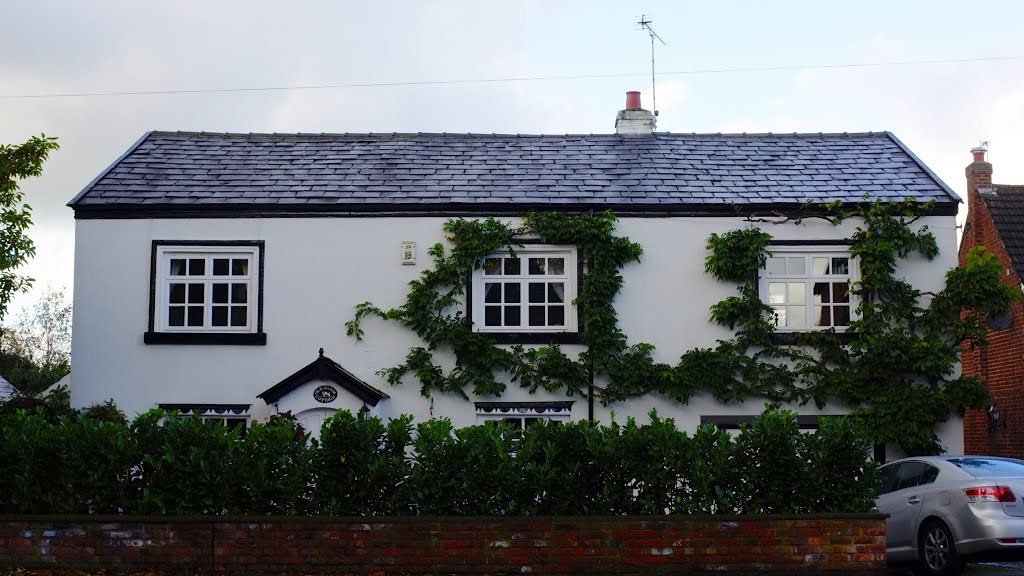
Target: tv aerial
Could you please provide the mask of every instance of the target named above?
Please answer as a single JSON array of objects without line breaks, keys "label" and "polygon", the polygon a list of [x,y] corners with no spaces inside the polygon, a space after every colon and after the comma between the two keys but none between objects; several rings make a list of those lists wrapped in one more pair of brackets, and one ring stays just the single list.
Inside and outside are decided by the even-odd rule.
[{"label": "tv aerial", "polygon": [[651,66],[652,88],[652,106],[655,117],[659,114],[656,104],[655,62],[655,40],[659,41],[663,46],[667,45],[663,39],[659,36],[651,26],[654,21],[646,19],[645,15],[641,15],[640,19],[637,23],[642,29],[648,32],[651,42]]}]

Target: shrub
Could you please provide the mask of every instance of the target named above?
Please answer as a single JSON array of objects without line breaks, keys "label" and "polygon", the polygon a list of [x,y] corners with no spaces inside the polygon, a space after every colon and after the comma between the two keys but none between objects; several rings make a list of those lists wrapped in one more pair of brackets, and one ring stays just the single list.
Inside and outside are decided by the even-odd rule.
[{"label": "shrub", "polygon": [[806,512],[810,508],[805,488],[812,473],[805,457],[805,435],[801,433],[796,423],[795,414],[791,412],[768,409],[748,427],[743,427],[735,442],[735,449],[732,460],[732,473],[737,483],[733,486],[734,506],[747,513],[793,513]]},{"label": "shrub", "polygon": [[117,407],[112,400],[108,400],[103,404],[97,404],[84,408],[80,413],[91,420],[121,424],[127,424],[127,419],[124,414]]},{"label": "shrub", "polygon": [[713,425],[708,424],[700,426],[685,449],[686,469],[690,472],[683,480],[683,493],[678,502],[675,512],[689,514],[718,514],[735,512],[734,489],[737,480],[734,475],[733,457],[735,453],[735,447],[728,432]]},{"label": "shrub", "polygon": [[0,511],[7,513],[47,513],[68,511],[67,503],[71,497],[70,488],[64,480],[67,472],[64,446],[59,435],[59,428],[50,421],[51,417],[42,406],[32,411],[20,410],[0,415],[0,461],[5,463],[0,479]]},{"label": "shrub", "polygon": [[806,436],[807,445],[807,462],[815,473],[808,476],[807,492],[810,497],[809,508],[817,512],[840,512],[852,510],[868,510],[874,506],[874,499],[881,487],[881,477],[877,472],[878,464],[871,458],[872,444],[867,439],[871,436],[857,430],[854,421],[846,418],[824,418],[819,420],[819,428],[815,434]]},{"label": "shrub", "polygon": [[502,422],[456,429],[446,419],[413,424],[411,415],[388,421],[342,411],[325,422],[319,442],[311,440],[291,416],[276,416],[265,424],[254,423],[245,434],[213,422],[155,410],[140,415],[131,423],[85,415],[53,417],[41,409],[0,414],[0,461],[7,464],[0,478],[0,513],[32,513],[326,515],[573,515],[861,512],[871,509],[878,487],[877,466],[870,460],[870,444],[850,420],[825,418],[814,435],[799,432],[792,412],[768,410],[735,437],[713,426],[702,426],[691,436],[676,429],[674,421],[651,414],[651,423],[639,425],[633,419],[604,426],[580,422],[564,423],[540,422],[520,431]]},{"label": "shrub", "polygon": [[240,514],[296,515],[309,509],[308,487],[313,453],[308,436],[294,418],[274,415],[266,424],[253,423],[244,435],[234,444],[231,457],[231,475],[234,485],[228,503],[228,512]]},{"label": "shrub", "polygon": [[408,514],[409,510],[405,492],[405,481],[408,475],[407,448],[411,441],[411,416],[402,416],[385,424],[379,417],[367,417],[362,414],[354,415],[347,411],[341,411],[323,423],[319,445],[312,451],[312,466],[315,486],[311,512],[332,515],[365,515]]},{"label": "shrub", "polygon": [[232,506],[232,495],[234,483],[232,459],[237,450],[240,432],[238,428],[229,431],[223,424],[199,418],[179,418],[177,412],[164,413],[158,409],[138,416],[132,425],[133,432],[137,435],[141,450],[141,465],[136,479],[142,486],[137,512],[147,514],[223,514],[238,507]]}]

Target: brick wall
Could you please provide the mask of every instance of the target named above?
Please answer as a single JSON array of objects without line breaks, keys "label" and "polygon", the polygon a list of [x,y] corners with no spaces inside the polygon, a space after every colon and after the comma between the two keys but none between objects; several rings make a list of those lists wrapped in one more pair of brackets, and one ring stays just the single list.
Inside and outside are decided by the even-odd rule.
[{"label": "brick wall", "polygon": [[[984,454],[1020,458],[1024,457],[1024,435],[1018,434],[1024,424],[1024,333],[1024,306],[1018,303],[1012,307],[1013,325],[1008,329],[996,332],[988,331],[989,347],[972,350],[966,345],[962,352],[962,370],[965,375],[977,375],[988,383],[989,390],[1006,423],[1005,429],[1001,424],[997,430],[989,430],[987,415],[983,410],[967,410],[964,421],[964,451],[970,454]],[[992,187],[992,165],[983,161],[975,161],[966,168],[968,191],[968,215],[960,249],[960,264],[964,264],[964,254],[974,246],[984,246],[997,255],[1002,265],[1009,273],[1002,277],[1007,286],[1020,286],[1021,280],[1014,272],[1014,268],[979,192]]]},{"label": "brick wall", "polygon": [[197,569],[204,572],[236,574],[306,570],[356,574],[602,574],[633,575],[659,573],[875,573],[885,568],[885,518],[876,514],[843,515],[706,517],[440,518],[175,518],[82,517],[76,518],[0,517],[0,565],[29,567],[48,566],[124,569],[139,568]]}]

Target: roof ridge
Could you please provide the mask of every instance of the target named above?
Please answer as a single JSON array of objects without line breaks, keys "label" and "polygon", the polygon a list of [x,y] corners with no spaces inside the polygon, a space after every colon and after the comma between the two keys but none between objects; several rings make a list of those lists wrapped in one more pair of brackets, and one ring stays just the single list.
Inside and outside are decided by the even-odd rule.
[{"label": "roof ridge", "polygon": [[[183,131],[170,131],[154,130],[146,133],[155,137],[195,136],[230,139],[241,138],[319,138],[328,139],[351,138],[372,138],[376,139],[393,138],[517,138],[531,139],[552,138],[623,138],[633,140],[643,139],[635,135],[621,135],[613,133],[581,133],[547,134],[457,132],[340,132],[305,133],[301,132],[253,132],[247,133],[231,132]],[[735,133],[689,132],[654,132],[653,137],[685,138],[768,138],[856,138],[871,137],[884,138],[892,133],[885,131],[862,131],[860,132],[750,132]]]}]

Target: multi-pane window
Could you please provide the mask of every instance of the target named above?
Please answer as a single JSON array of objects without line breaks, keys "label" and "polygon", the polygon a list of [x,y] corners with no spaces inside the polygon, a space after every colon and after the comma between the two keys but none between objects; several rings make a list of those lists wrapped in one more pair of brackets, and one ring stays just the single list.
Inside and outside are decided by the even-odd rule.
[{"label": "multi-pane window", "polygon": [[199,404],[160,404],[159,407],[169,412],[176,411],[179,419],[187,419],[196,417],[204,421],[226,426],[230,430],[240,428],[243,436],[247,428],[250,417],[248,405],[229,405],[213,404],[209,405]]},{"label": "multi-pane window", "polygon": [[574,248],[529,246],[515,249],[515,253],[504,252],[485,258],[474,277],[473,298],[473,316],[475,329],[482,331],[511,332],[533,332],[576,331],[577,325],[573,301],[576,295],[576,253]]},{"label": "multi-pane window", "polygon": [[158,269],[158,304],[154,319],[159,330],[167,332],[255,332],[257,327],[257,295],[259,274],[258,251],[256,247],[240,246],[199,246],[193,247],[159,246],[156,262]]},{"label": "multi-pane window", "polygon": [[568,422],[571,416],[571,401],[546,403],[528,402],[519,403],[509,402],[478,402],[476,408],[477,424],[484,424],[488,422],[504,422],[518,429],[524,429],[529,426],[542,421],[559,423]]},{"label": "multi-pane window", "polygon": [[850,324],[852,314],[856,307],[851,296],[851,286],[855,278],[855,262],[848,252],[829,250],[809,250],[805,247],[774,247],[761,274],[761,291],[763,300],[773,309],[777,328],[781,330],[821,329],[833,327],[841,330]]}]

